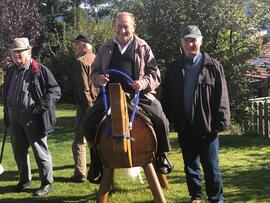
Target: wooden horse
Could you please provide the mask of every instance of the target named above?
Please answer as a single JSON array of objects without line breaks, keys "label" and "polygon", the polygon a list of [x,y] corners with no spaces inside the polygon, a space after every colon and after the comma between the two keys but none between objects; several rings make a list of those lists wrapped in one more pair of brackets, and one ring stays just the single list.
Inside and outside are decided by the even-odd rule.
[{"label": "wooden horse", "polygon": [[97,197],[97,202],[102,203],[107,202],[109,190],[112,184],[114,172],[115,168],[128,168],[138,166],[142,166],[151,190],[155,202],[162,203],[166,202],[161,186],[161,185],[165,188],[169,188],[169,184],[165,175],[157,174],[152,163],[154,159],[157,143],[155,133],[149,119],[141,114],[136,113],[136,116],[133,123],[132,129],[130,130],[129,116],[127,103],[126,100],[126,96],[119,83],[109,83],[110,100],[111,114],[110,118],[111,130],[111,134],[109,138],[104,129],[108,127],[106,123],[106,119],[103,120],[98,127],[95,142],[95,147],[104,167],[103,175]]}]

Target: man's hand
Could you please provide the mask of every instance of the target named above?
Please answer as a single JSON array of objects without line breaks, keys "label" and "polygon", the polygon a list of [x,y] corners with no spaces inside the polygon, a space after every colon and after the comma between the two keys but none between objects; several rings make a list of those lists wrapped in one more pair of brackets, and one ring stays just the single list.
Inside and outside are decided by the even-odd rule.
[{"label": "man's hand", "polygon": [[98,77],[98,85],[103,86],[104,86],[108,83],[106,82],[109,82],[109,75],[107,74],[100,74]]},{"label": "man's hand", "polygon": [[216,135],[217,134],[221,132],[221,130],[215,130]]},{"label": "man's hand", "polygon": [[37,114],[41,113],[42,110],[40,106],[36,105],[34,105],[33,112],[32,110],[33,114]]},{"label": "man's hand", "polygon": [[131,85],[133,89],[137,92],[142,90],[143,88],[141,82],[139,80],[135,80],[137,81],[134,81]]}]

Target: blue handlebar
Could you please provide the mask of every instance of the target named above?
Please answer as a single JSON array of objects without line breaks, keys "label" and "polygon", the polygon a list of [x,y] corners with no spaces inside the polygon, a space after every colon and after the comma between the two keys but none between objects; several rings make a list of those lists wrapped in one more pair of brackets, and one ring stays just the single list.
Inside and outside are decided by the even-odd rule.
[{"label": "blue handlebar", "polygon": [[105,72],[109,74],[110,73],[116,73],[122,76],[127,80],[129,81],[127,82],[133,83],[134,81],[130,76],[123,72],[119,70],[112,68],[110,69],[109,69]]},{"label": "blue handlebar", "polygon": [[[139,97],[140,93],[139,91],[135,93],[135,102],[133,107],[133,111],[131,116],[129,125],[129,129],[132,129],[132,125],[135,118],[135,116],[137,108],[139,101]],[[116,73],[124,77],[129,83],[133,83],[134,81],[130,76],[123,72],[122,71],[111,68],[112,69],[108,69],[105,74]],[[105,114],[106,118],[106,122],[107,128],[109,125],[108,116],[107,111],[108,113],[108,108],[106,92],[105,86],[102,86],[102,90],[104,101]]]}]

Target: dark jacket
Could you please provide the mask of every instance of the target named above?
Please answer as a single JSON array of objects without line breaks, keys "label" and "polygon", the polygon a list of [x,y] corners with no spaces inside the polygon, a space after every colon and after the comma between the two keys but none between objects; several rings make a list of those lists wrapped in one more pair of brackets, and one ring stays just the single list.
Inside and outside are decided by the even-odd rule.
[{"label": "dark jacket", "polygon": [[[60,99],[61,95],[61,91],[60,87],[49,69],[33,60],[32,61],[29,68],[31,69],[31,81],[29,85],[28,90],[30,92],[31,96],[35,103],[35,105],[40,111],[40,118],[41,122],[40,124],[42,128],[41,130],[45,133],[49,133],[53,131],[55,126],[56,121],[55,110],[55,103]],[[18,67],[14,64],[7,68],[7,70],[4,79],[3,93],[4,107],[4,121],[6,126],[9,126],[8,112],[7,101],[7,96],[9,89],[11,78],[15,69]]]},{"label": "dark jacket", "polygon": [[164,81],[162,86],[163,96],[162,94],[164,111],[171,123],[172,122],[175,129],[180,135],[184,135],[188,133],[193,137],[199,137],[215,135],[217,131],[221,131],[227,129],[230,123],[230,114],[229,101],[226,81],[224,75],[223,68],[219,62],[212,58],[207,53],[202,53],[203,55],[201,69],[199,73],[196,86],[195,85],[194,97],[192,105],[192,119],[188,121],[185,115],[184,104],[184,97],[183,99],[184,91],[185,69],[185,57],[182,55],[167,66]]}]

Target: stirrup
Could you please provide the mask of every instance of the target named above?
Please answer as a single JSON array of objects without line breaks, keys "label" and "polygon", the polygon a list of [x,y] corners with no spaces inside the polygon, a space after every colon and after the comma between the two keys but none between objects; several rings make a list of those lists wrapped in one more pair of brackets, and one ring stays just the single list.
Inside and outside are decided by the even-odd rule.
[{"label": "stirrup", "polygon": [[155,163],[156,169],[159,173],[163,174],[167,174],[171,173],[171,172],[173,168],[171,161],[170,161],[165,153],[162,154],[158,156],[156,156],[156,161]]}]

